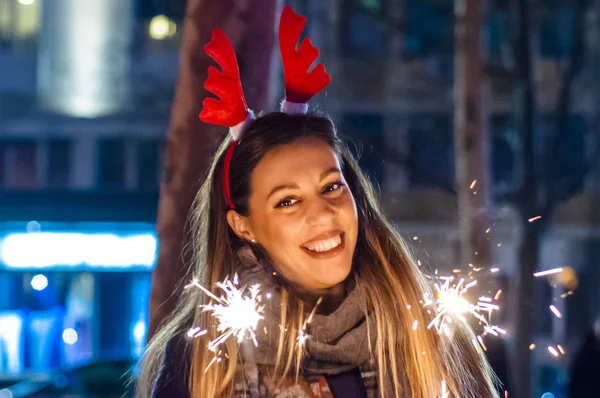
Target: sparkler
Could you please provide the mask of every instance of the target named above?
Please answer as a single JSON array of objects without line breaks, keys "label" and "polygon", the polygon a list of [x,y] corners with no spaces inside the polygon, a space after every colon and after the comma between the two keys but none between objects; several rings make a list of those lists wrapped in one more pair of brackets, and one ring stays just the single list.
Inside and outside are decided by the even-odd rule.
[{"label": "sparkler", "polygon": [[461,278],[457,283],[453,283],[456,277],[452,276],[447,277],[441,276],[436,279],[443,281],[443,283],[436,282],[434,285],[435,289],[435,298],[425,293],[424,300],[424,308],[431,308],[435,311],[436,315],[427,328],[434,327],[440,335],[443,333],[449,336],[452,323],[459,322],[467,323],[466,315],[470,315],[477,319],[484,327],[484,334],[490,333],[497,336],[499,332],[506,335],[506,331],[495,325],[491,325],[489,319],[493,311],[499,309],[499,306],[493,303],[493,299],[486,296],[479,297],[477,301],[473,302],[465,295],[469,289],[477,284],[477,280],[473,280],[465,284],[465,279]]},{"label": "sparkler", "polygon": [[[228,279],[223,282],[219,282],[215,285],[225,293],[219,298],[195,280],[184,288],[197,287],[215,301],[201,306],[202,310],[210,313],[217,321],[217,331],[221,333],[218,337],[208,343],[208,348],[213,352],[217,352],[219,346],[232,336],[240,343],[245,339],[251,339],[257,347],[256,334],[255,334],[259,321],[263,319],[264,307],[261,303],[262,297],[259,290],[260,285],[256,284],[249,287],[238,288],[238,278],[235,274],[233,281]],[[195,337],[206,334],[208,330],[202,330],[198,327],[188,330],[188,336]]]},{"label": "sparkler", "polygon": [[[184,289],[195,287],[201,290],[213,300],[210,304],[201,305],[202,310],[210,313],[217,321],[217,331],[221,333],[218,337],[208,343],[208,349],[216,355],[208,365],[204,372],[214,363],[222,360],[219,346],[224,343],[231,337],[235,337],[240,344],[244,339],[250,339],[257,346],[256,332],[259,322],[264,319],[264,305],[262,305],[262,295],[260,291],[260,284],[255,284],[246,289],[246,287],[238,288],[238,277],[236,273],[233,280],[226,279],[222,282],[219,282],[215,285],[225,293],[219,297],[194,280]],[[306,331],[307,326],[311,322],[322,299],[320,298],[307,318],[298,333],[297,342],[298,346],[304,346],[311,337]],[[188,330],[188,336],[192,338],[198,337],[209,333],[206,329],[202,330],[199,326]],[[272,297],[271,293],[266,293],[267,300]],[[266,326],[263,331],[267,333]]]}]

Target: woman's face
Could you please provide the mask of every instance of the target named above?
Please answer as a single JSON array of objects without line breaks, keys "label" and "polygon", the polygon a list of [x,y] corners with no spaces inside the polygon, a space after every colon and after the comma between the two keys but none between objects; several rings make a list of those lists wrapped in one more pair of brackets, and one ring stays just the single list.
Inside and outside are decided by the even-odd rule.
[{"label": "woman's face", "polygon": [[229,212],[228,219],[238,234],[245,239],[254,240],[265,248],[285,278],[302,289],[313,291],[330,288],[343,282],[350,272],[358,233],[358,220],[355,202],[342,174],[340,164],[333,150],[324,142],[316,138],[300,138],[293,143],[273,149],[258,164],[251,175],[251,192],[249,202],[249,217],[243,217]]}]

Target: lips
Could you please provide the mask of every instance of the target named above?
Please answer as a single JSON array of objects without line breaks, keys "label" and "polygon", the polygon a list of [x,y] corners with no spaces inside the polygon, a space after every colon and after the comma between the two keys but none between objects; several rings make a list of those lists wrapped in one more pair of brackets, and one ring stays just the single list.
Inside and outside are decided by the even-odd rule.
[{"label": "lips", "polygon": [[311,252],[316,253],[321,253],[328,252],[342,245],[342,231],[334,230],[321,234],[307,242],[301,245],[301,247]]}]

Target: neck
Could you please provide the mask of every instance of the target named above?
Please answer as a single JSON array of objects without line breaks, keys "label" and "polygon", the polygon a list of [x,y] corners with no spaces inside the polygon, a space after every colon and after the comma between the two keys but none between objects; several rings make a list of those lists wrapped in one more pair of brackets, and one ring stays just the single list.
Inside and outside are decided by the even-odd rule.
[{"label": "neck", "polygon": [[322,315],[328,315],[336,310],[346,297],[346,290],[344,282],[329,288],[316,290],[297,290],[300,299],[307,305],[307,310],[310,311],[316,306],[318,301],[322,298],[315,312]]}]

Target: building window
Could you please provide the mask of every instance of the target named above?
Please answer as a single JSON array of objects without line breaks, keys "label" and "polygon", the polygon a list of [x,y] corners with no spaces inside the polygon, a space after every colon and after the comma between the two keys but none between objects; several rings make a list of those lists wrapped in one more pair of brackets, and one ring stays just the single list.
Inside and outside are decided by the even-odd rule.
[{"label": "building window", "polygon": [[[566,131],[557,131],[557,121],[555,115],[542,115],[540,123],[542,139],[545,145],[544,152],[549,155],[546,166],[550,176],[553,177],[553,184],[558,185],[567,184],[585,173],[589,156],[587,152],[586,143],[586,133],[587,131],[585,118],[581,115],[577,114],[572,114],[568,116]],[[556,146],[551,148],[550,144],[556,139]]]},{"label": "building window", "polygon": [[125,141],[118,139],[105,139],[100,141],[99,146],[99,184],[101,188],[123,189],[125,182]]},{"label": "building window", "polygon": [[492,171],[494,186],[497,190],[502,191],[514,186],[515,182],[515,155],[514,150],[508,140],[504,137],[495,136],[492,140]]},{"label": "building window", "polygon": [[406,0],[406,19],[405,54],[416,57],[424,57],[432,55],[444,55],[453,53],[454,35],[454,23],[453,2],[449,1],[429,0]]},{"label": "building window", "polygon": [[408,157],[406,161],[409,174],[409,181],[412,186],[454,186],[454,155],[453,128],[449,117],[441,115],[422,115],[412,118],[409,128],[409,146]]},{"label": "building window", "polygon": [[349,57],[380,57],[385,56],[387,47],[387,37],[385,24],[383,22],[385,9],[383,0],[345,0],[343,10],[343,19],[342,24],[343,55]]},{"label": "building window", "polygon": [[50,188],[68,188],[71,168],[71,161],[72,145],[71,141],[65,140],[55,140],[48,143],[48,156],[47,183]]},{"label": "building window", "polygon": [[384,177],[383,173],[384,169],[382,153],[384,148],[383,119],[382,115],[376,114],[348,114],[343,116],[341,126],[341,133],[350,141],[349,146],[350,148],[358,158],[360,166],[369,176],[372,180],[382,182]]},{"label": "building window", "polygon": [[500,8],[488,7],[484,30],[487,43],[487,52],[489,56],[493,61],[498,62],[502,61],[503,52],[506,45],[507,37],[506,27],[509,26],[508,21],[508,16],[506,11]]},{"label": "building window", "polygon": [[161,141],[151,140],[138,141],[137,171],[138,169],[137,176],[138,176],[137,187],[142,190],[157,190],[160,184],[161,164],[162,149],[163,145]]},{"label": "building window", "polygon": [[10,46],[16,41],[22,43],[33,42],[37,36],[41,22],[41,0],[0,0],[0,47],[5,46]]},{"label": "building window", "polygon": [[571,50],[572,37],[571,33],[573,24],[575,19],[575,6],[554,1],[552,1],[542,6],[540,18],[540,49],[542,56],[549,57],[563,57],[569,54]]},{"label": "building window", "polygon": [[8,189],[23,189],[25,190],[38,188],[37,161],[37,145],[35,141],[21,140],[12,140],[4,143],[5,184]]},{"label": "building window", "polygon": [[518,160],[520,144],[518,138],[515,134],[514,120],[508,115],[493,115],[490,120],[491,150],[491,157],[492,177],[493,183],[492,188],[495,193],[504,193],[516,189],[518,182],[519,184],[517,171],[520,167]]}]

